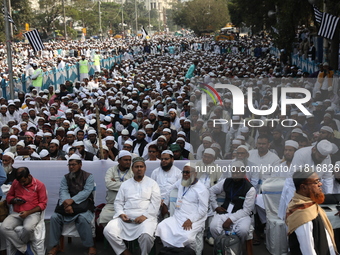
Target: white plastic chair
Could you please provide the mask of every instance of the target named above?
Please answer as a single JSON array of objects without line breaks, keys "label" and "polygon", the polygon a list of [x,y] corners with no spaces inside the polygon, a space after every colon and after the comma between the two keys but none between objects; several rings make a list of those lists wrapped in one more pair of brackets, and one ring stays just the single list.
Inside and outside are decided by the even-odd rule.
[{"label": "white plastic chair", "polygon": [[[197,233],[196,238],[196,247],[195,249],[196,255],[201,255],[203,251],[204,245],[203,237],[204,233],[204,228],[202,231]],[[170,194],[170,203],[169,208],[170,216],[174,215],[176,203],[177,201],[178,189],[173,189]]]},{"label": "white plastic chair", "polygon": [[277,216],[282,190],[285,182],[285,178],[269,178],[263,183],[262,187],[262,193],[266,211],[266,222],[267,220],[266,229],[266,247],[269,252],[273,255],[284,255],[288,254],[288,249],[287,228],[285,222]]},{"label": "white plastic chair", "polygon": [[[71,243],[72,241],[72,237],[80,237],[76,227],[75,222],[71,222],[71,223],[63,225],[63,228],[59,243],[61,252],[64,252],[64,237],[68,237],[68,243]],[[95,216],[93,212],[93,218],[91,222],[92,234],[93,237],[95,237]],[[96,190],[96,183],[94,183],[94,188],[92,193],[93,195],[94,202],[95,202]]]},{"label": "white plastic chair", "polygon": [[[45,216],[45,211],[42,211],[40,216],[40,220],[38,223],[32,236],[30,239],[31,247],[33,251],[36,255],[45,255],[46,250],[45,245],[45,241],[46,231],[44,218]],[[7,251],[7,255],[14,255],[17,251],[10,241],[6,240]],[[23,230],[23,226],[18,226],[14,229],[19,236]]]}]

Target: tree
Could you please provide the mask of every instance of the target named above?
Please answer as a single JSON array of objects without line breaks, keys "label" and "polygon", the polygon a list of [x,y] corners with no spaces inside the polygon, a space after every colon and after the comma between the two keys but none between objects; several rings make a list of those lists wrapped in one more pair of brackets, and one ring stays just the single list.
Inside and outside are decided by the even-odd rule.
[{"label": "tree", "polygon": [[205,32],[213,32],[222,27],[230,20],[227,6],[225,1],[221,0],[193,0],[185,3],[176,5],[173,16],[175,24],[192,29],[195,33],[199,35]]}]

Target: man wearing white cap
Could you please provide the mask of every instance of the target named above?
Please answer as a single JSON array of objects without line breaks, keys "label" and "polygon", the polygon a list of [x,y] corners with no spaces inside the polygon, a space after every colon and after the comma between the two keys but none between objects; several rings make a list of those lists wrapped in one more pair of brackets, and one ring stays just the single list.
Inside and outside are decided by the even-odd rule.
[{"label": "man wearing white cap", "polygon": [[213,142],[212,137],[210,136],[205,136],[203,139],[202,144],[198,147],[196,155],[196,159],[199,160],[201,160],[203,155],[204,150],[211,147],[211,146]]},{"label": "man wearing white cap", "polygon": [[282,171],[278,173],[277,173],[279,177],[283,177],[288,178],[286,177],[291,177],[291,175],[288,170],[289,170],[295,153],[299,148],[299,143],[293,140],[288,140],[286,141],[285,142],[284,153],[283,158],[283,162],[281,163],[282,169]]},{"label": "man wearing white cap", "polygon": [[125,150],[121,150],[117,156],[118,160],[118,164],[108,169],[105,176],[105,184],[107,189],[106,200],[106,204],[102,210],[99,217],[99,223],[106,225],[113,217],[115,213],[114,208],[114,201],[121,185],[125,181],[133,177],[133,173],[131,169],[131,159],[132,161],[131,153]]},{"label": "man wearing white cap", "polygon": [[[161,160],[160,167],[157,168],[152,171],[151,178],[156,181],[160,188],[160,189],[162,200],[164,200],[167,193],[172,185],[181,178],[181,170],[175,166],[173,165],[174,161],[174,156],[172,151],[168,150],[164,150],[161,154]],[[162,216],[165,217],[164,213]]]},{"label": "man wearing white cap", "polygon": [[68,152],[69,148],[71,148],[75,140],[75,135],[74,131],[68,131],[66,134],[66,139],[67,143],[63,146],[62,150],[66,153]]},{"label": "man wearing white cap", "polygon": [[62,158],[65,156],[65,152],[61,150],[59,150],[59,144],[60,144],[59,140],[55,139],[52,139],[49,145],[49,148],[50,160],[58,160],[59,157]]},{"label": "man wearing white cap", "polygon": [[269,142],[269,138],[265,135],[259,135],[257,139],[257,145],[256,143],[257,149],[249,150],[249,160],[255,163],[259,166],[259,183],[257,189],[258,190],[263,181],[268,178],[271,177],[272,173],[269,169],[270,166],[275,167],[280,165],[280,160],[278,156],[274,153],[270,151],[269,150],[270,143]]},{"label": "man wearing white cap", "polygon": [[323,140],[318,142],[315,146],[311,146],[302,148],[296,151],[290,167],[290,178],[287,178],[283,190],[280,201],[278,216],[282,219],[286,218],[285,217],[287,205],[293,196],[295,191],[293,180],[291,177],[293,173],[302,168],[303,169],[307,167],[312,168],[314,172],[316,172],[322,181],[324,185],[322,185],[323,192],[326,194],[333,193],[333,174],[332,176],[333,169],[331,164],[331,160],[330,156],[334,151],[333,144],[326,140]]},{"label": "man wearing white cap", "polygon": [[146,135],[146,131],[143,129],[141,129],[137,131],[136,139],[133,142],[133,152],[139,156],[143,156],[144,149],[148,143],[145,139]]},{"label": "man wearing white cap", "polygon": [[50,219],[50,244],[53,248],[49,252],[49,254],[56,254],[59,250],[59,241],[64,224],[75,222],[77,230],[81,234],[80,238],[84,246],[89,248],[88,254],[96,254],[96,249],[94,245],[92,234],[92,228],[91,223],[94,216],[94,203],[93,199],[94,179],[93,175],[82,170],[82,160],[78,155],[74,154],[68,160],[69,173],[62,178],[59,193],[60,197],[58,201],[58,205],[55,210]]},{"label": "man wearing white cap", "polygon": [[217,183],[222,174],[222,172],[217,169],[217,165],[214,162],[216,158],[216,155],[214,149],[210,148],[206,148],[203,153],[202,160],[197,162],[195,167],[198,173],[197,176],[202,183],[209,189],[209,188]]},{"label": "man wearing white cap", "polygon": [[145,160],[141,157],[136,157],[132,162],[132,170],[134,174],[134,177],[122,183],[115,200],[114,207],[116,213],[113,218],[104,229],[104,235],[112,247],[116,254],[131,254],[127,249],[123,240],[131,241],[137,239],[140,247],[142,255],[147,255],[151,250],[154,243],[154,235],[157,225],[157,216],[161,202],[161,197],[158,184],[153,180],[145,175],[146,169]]},{"label": "man wearing white cap", "polygon": [[84,141],[85,150],[95,155],[96,155],[99,149],[99,142],[97,138],[97,134],[96,130],[92,129],[90,129],[89,131],[88,129],[88,134],[87,138],[89,138]]},{"label": "man wearing white cap", "polygon": [[97,156],[92,153],[86,151],[85,149],[84,142],[82,141],[76,141],[75,143],[74,141],[73,147],[76,147],[78,151],[81,156],[82,160],[91,160],[89,161],[99,160]]},{"label": "man wearing white cap", "polygon": [[196,251],[196,236],[200,231],[204,230],[208,207],[209,197],[209,191],[197,178],[197,174],[194,167],[193,167],[188,163],[183,167],[182,178],[175,183],[167,193],[167,194],[163,203],[169,207],[171,190],[178,189],[178,193],[176,203],[176,208],[174,215],[162,221],[158,226],[155,234],[161,238],[164,247],[184,247],[188,246]]},{"label": "man wearing white cap", "polygon": [[2,159],[2,166],[4,169],[7,175],[7,178],[5,184],[11,185],[14,180],[15,180],[15,176],[16,168],[13,167],[14,162],[15,158],[15,156],[14,154],[10,152],[7,152],[3,154]]},{"label": "man wearing white cap", "polygon": [[[232,170],[232,174],[231,178],[227,178],[217,183],[217,184],[210,188],[210,198],[212,209],[216,212],[210,225],[210,230],[213,237],[215,238],[221,234],[222,230],[229,230],[236,233],[243,243],[247,238],[251,223],[251,215],[255,204],[256,190],[246,178],[245,173],[241,168],[245,167],[243,163],[239,161],[235,161],[231,163]],[[223,192],[225,192],[225,198],[224,203],[220,206],[218,206],[216,197]]]},{"label": "man wearing white cap", "polygon": [[240,130],[240,134],[243,136],[244,136],[246,144],[248,144],[249,149],[251,149],[255,148],[255,141],[253,137],[251,136],[250,135],[249,128],[245,126],[238,129]]}]

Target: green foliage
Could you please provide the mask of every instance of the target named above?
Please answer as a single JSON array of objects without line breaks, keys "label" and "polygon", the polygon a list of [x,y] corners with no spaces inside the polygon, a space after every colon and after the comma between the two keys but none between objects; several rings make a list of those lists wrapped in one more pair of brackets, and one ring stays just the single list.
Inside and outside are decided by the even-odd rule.
[{"label": "green foliage", "polygon": [[221,0],[194,0],[183,3],[175,4],[173,11],[174,10],[173,18],[175,23],[176,24],[183,27],[192,29],[196,34],[200,34],[206,32],[212,32],[217,30],[224,26],[230,20],[227,5],[225,1]]}]

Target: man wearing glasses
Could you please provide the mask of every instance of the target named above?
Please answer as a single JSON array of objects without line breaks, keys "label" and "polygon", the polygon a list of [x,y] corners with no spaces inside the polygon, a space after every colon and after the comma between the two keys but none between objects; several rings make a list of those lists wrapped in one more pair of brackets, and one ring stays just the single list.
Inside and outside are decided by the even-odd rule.
[{"label": "man wearing glasses", "polygon": [[93,175],[82,170],[82,161],[79,155],[73,154],[68,161],[69,173],[62,178],[61,184],[59,192],[60,196],[55,212],[50,219],[50,244],[53,248],[49,251],[48,255],[55,255],[59,250],[59,241],[64,224],[68,224],[75,221],[76,228],[80,235],[80,237],[84,246],[89,248],[88,254],[92,255],[96,254],[96,249],[94,246],[91,223],[93,219],[94,203],[92,193],[94,189],[94,179]]},{"label": "man wearing glasses", "polygon": [[[314,146],[305,147],[297,150],[294,155],[293,159],[290,166],[290,176],[292,176],[294,172],[302,168],[310,167],[312,169],[316,172],[325,185],[322,186],[323,191],[325,194],[329,194],[333,192],[333,168],[331,164],[331,160],[330,155],[334,153],[335,149],[333,145],[329,141],[325,140],[321,140]],[[295,189],[292,177],[286,179],[284,187],[281,196],[278,214],[280,218],[284,219],[287,206],[294,194]]]},{"label": "man wearing glasses", "polygon": [[198,181],[195,169],[188,162],[184,167],[182,173],[182,178],[175,183],[168,192],[164,201],[164,204],[169,205],[170,193],[173,189],[178,189],[176,204],[174,215],[162,221],[158,226],[156,230],[156,236],[160,237],[165,247],[184,247],[188,246],[195,250],[196,246],[195,238],[198,233],[204,229],[207,216],[209,196],[209,192],[202,182]]},{"label": "man wearing glasses", "polygon": [[319,205],[324,202],[324,195],[321,188],[322,184],[317,173],[315,173],[312,169],[307,167],[293,174],[293,180],[296,191],[291,201],[288,206],[286,213],[286,223],[288,227],[289,245],[291,254],[300,254],[304,255],[315,254],[328,254],[333,255],[337,254],[332,226],[325,212]]}]

